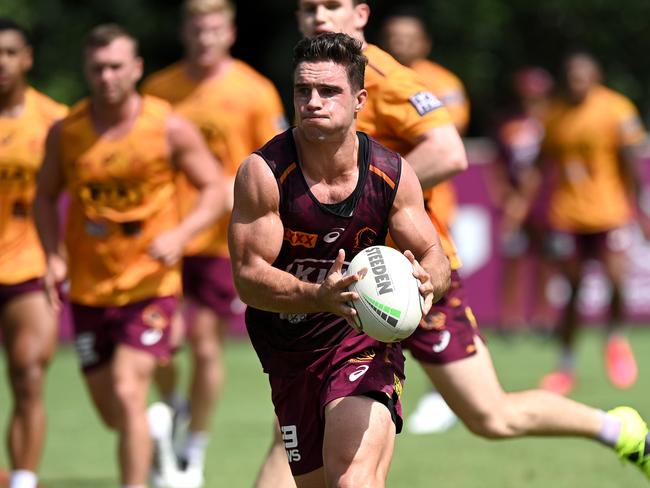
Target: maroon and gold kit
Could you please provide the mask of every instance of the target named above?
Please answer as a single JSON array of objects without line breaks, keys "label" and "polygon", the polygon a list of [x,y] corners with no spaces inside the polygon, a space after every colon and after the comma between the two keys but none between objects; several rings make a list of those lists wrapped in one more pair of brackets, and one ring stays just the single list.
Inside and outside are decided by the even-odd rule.
[{"label": "maroon and gold kit", "polygon": [[45,260],[32,218],[32,206],[36,185],[36,176],[43,159],[45,138],[52,123],[66,115],[67,108],[32,88],[28,88],[25,94],[25,103],[23,112],[16,118],[0,117],[0,285],[15,285],[42,277],[45,272]]}]

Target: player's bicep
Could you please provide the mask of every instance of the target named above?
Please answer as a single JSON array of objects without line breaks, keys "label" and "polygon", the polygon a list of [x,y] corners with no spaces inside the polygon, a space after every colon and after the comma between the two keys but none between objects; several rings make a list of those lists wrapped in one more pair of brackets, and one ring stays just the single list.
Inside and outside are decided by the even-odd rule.
[{"label": "player's bicep", "polygon": [[272,264],[277,257],[281,249],[284,231],[279,212],[279,191],[275,180],[268,165],[258,155],[252,155],[243,162],[238,171],[235,181],[234,201],[229,230],[229,246],[233,267],[236,274],[245,269],[249,271],[267,263]]},{"label": "player's bicep", "polygon": [[389,218],[389,231],[392,239],[400,250],[411,250],[417,259],[421,256],[433,245],[439,245],[439,238],[437,232],[425,210],[421,186],[414,171],[407,162],[403,161],[401,178]]},{"label": "player's bicep", "polygon": [[223,178],[221,166],[211,153],[198,129],[188,121],[176,115],[171,115],[167,122],[167,133],[174,166],[179,170],[184,173],[191,184],[199,189],[222,182]]}]

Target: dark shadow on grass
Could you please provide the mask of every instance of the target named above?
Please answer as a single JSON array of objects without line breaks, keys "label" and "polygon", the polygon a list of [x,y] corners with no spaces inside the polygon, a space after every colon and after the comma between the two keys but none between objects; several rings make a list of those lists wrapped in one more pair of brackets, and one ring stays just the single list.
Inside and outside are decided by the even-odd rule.
[{"label": "dark shadow on grass", "polygon": [[41,480],[41,483],[44,488],[114,488],[117,483],[117,479],[110,477],[90,477],[62,478],[48,478]]}]

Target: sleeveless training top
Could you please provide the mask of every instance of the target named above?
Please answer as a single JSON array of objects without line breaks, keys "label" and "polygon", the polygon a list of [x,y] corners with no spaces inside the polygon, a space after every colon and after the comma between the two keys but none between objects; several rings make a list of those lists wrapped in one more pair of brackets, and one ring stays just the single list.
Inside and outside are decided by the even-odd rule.
[{"label": "sleeveless training top", "polygon": [[[284,226],[284,238],[281,250],[273,266],[288,272],[302,280],[314,283],[323,282],[340,249],[344,249],[346,254],[346,267],[358,252],[367,247],[384,243],[388,230],[388,220],[398,186],[401,173],[401,157],[370,138],[364,133],[358,131],[359,145],[359,181],[353,193],[341,203],[330,205],[320,203],[310,191],[300,167],[292,131],[288,130],[270,141],[256,153],[266,161],[276,178],[280,195],[280,216]],[[287,314],[274,313],[248,307],[246,317],[248,332],[265,371],[271,374],[286,370],[287,362],[296,367],[307,367],[329,350],[339,344],[347,337],[360,334],[342,318],[331,313]]]},{"label": "sleeveless training top", "polygon": [[128,133],[116,140],[108,139],[96,133],[90,115],[90,103],[86,99],[75,106],[68,117],[62,121],[60,159],[71,198],[66,233],[66,243],[69,256],[70,297],[73,302],[93,306],[119,306],[158,296],[178,295],[181,290],[179,265],[166,266],[148,254],[147,250],[153,238],[179,224],[179,216],[175,185],[176,171],[173,166],[166,132],[167,119],[171,113],[171,106],[161,99],[145,96],[142,100],[141,112]]}]

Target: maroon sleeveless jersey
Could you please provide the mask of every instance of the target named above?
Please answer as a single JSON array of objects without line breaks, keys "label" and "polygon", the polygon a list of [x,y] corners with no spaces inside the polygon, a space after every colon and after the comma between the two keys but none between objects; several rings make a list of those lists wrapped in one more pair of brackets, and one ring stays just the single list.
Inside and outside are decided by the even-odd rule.
[{"label": "maroon sleeveless jersey", "polygon": [[[340,249],[345,249],[345,268],[355,255],[368,246],[384,244],[388,229],[388,220],[398,186],[401,172],[401,157],[359,131],[359,180],[353,193],[342,202],[335,204],[323,204],[312,194],[301,170],[291,129],[271,140],[256,153],[267,162],[277,181],[280,197],[279,213],[284,226],[284,238],[281,250],[272,266],[290,273],[302,280],[314,283],[323,282]],[[249,306],[246,313],[246,323],[250,338],[265,371],[270,374],[287,374],[300,368],[306,368],[348,337],[360,335],[344,319],[331,313],[283,314],[264,311]]]}]

